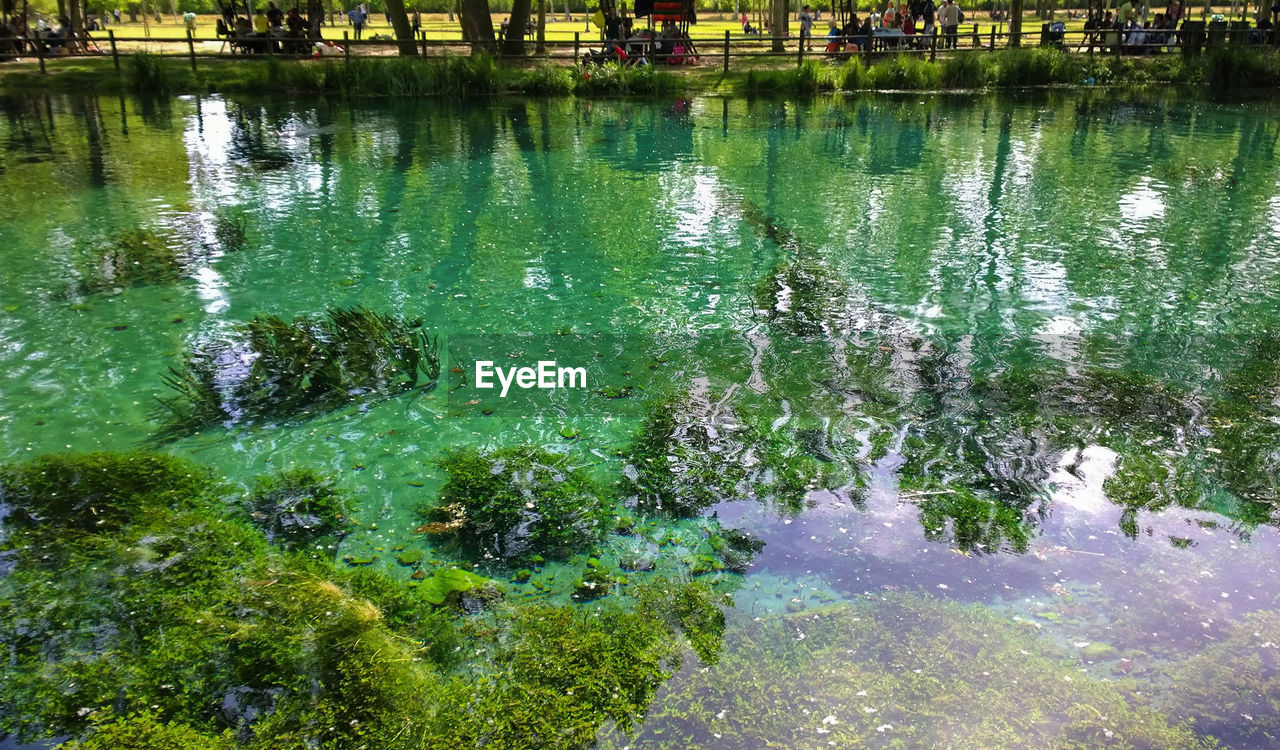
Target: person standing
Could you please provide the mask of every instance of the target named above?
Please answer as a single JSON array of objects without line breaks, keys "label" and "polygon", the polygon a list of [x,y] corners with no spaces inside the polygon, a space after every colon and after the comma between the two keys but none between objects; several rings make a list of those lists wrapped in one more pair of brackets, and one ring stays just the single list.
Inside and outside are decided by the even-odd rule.
[{"label": "person standing", "polygon": [[804,5],[799,16],[800,26],[800,45],[810,51],[812,49],[811,44],[812,26],[814,21],[814,17],[811,13],[809,5]]},{"label": "person standing", "polygon": [[364,26],[366,15],[361,6],[357,6],[350,11],[349,15],[351,23],[353,27],[353,38],[358,40],[362,38],[362,33]]},{"label": "person standing", "polygon": [[955,0],[946,0],[940,12],[942,29],[944,34],[944,48],[953,49],[957,48],[957,34],[959,23],[959,10],[955,3]]},{"label": "person standing", "polygon": [[416,38],[421,28],[421,18],[420,11],[415,7],[412,14],[411,22],[412,34]]}]

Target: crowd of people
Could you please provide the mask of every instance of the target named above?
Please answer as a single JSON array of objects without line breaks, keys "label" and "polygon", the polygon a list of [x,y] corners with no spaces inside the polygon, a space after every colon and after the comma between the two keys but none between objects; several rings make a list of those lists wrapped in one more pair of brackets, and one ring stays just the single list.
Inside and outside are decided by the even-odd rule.
[{"label": "crowd of people", "polygon": [[581,61],[585,64],[599,64],[607,62],[616,62],[626,65],[650,65],[654,62],[665,62],[672,65],[697,63],[697,53],[692,41],[679,25],[671,21],[663,21],[657,33],[651,28],[635,25],[634,19],[609,16],[603,19],[604,43],[601,50],[585,52]]}]

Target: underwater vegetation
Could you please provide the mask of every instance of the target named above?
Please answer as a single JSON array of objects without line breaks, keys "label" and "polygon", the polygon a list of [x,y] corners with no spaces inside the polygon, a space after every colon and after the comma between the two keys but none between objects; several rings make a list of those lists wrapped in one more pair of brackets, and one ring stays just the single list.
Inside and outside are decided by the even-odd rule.
[{"label": "underwater vegetation", "polygon": [[1046,644],[983,609],[935,600],[920,594],[889,594],[846,605],[734,623],[719,662],[701,670],[688,670],[673,679],[636,736],[605,733],[601,747],[687,748],[700,746],[818,748],[832,747],[1107,748],[1195,748],[1216,746],[1150,708],[1124,681],[1104,682],[1077,671]]},{"label": "underwater vegetation", "polygon": [[607,491],[582,470],[571,465],[569,457],[528,446],[520,446],[488,452],[473,448],[455,449],[438,462],[448,477],[436,504],[423,510],[423,532],[451,537],[471,556],[509,561],[535,554],[562,557],[574,550],[592,546],[609,527],[614,504]]},{"label": "underwater vegetation", "polygon": [[143,228],[122,229],[103,247],[96,247],[88,251],[92,258],[80,268],[79,293],[86,294],[116,292],[129,287],[176,282],[184,276],[191,259],[172,247],[169,239],[152,230]]},{"label": "underwater vegetation", "polygon": [[[278,525],[251,517],[254,508],[343,508],[336,498],[306,504],[329,487],[318,475],[297,472],[257,483],[243,512],[228,514],[222,485],[188,463],[147,454],[48,457],[3,468],[4,502],[25,510],[6,519],[3,552],[8,571],[0,591],[0,640],[9,656],[0,667],[0,731],[24,740],[68,734],[84,747],[313,748],[586,747],[606,722],[625,730],[635,727],[662,683],[692,653],[709,663],[718,657],[726,600],[698,581],[656,578],[628,587],[625,595],[577,607],[494,601],[477,615],[465,616],[459,591],[497,586],[460,568],[440,568],[420,583],[397,580],[371,567],[343,568],[329,558],[290,551],[298,540]],[[101,497],[101,486],[116,487],[113,506],[130,506],[103,524],[83,523],[94,514],[79,500]],[[68,527],[32,510],[61,508],[67,496],[78,510],[77,535],[51,533]]]},{"label": "underwater vegetation", "polygon": [[[322,540],[329,539],[331,544],[335,544],[345,532],[352,509],[352,504],[344,492],[335,487],[332,481],[309,469],[292,469],[270,477],[260,477],[245,497],[243,503],[253,524],[262,531],[268,540],[286,549],[295,550],[316,546]],[[320,544],[322,549],[328,545]]]},{"label": "underwater vegetation", "polygon": [[1225,638],[1169,669],[1167,676],[1171,684],[1169,714],[1194,720],[1198,729],[1219,738],[1228,747],[1272,747],[1280,740],[1280,720],[1275,707],[1280,704],[1280,654],[1280,612],[1264,611],[1248,615],[1228,632]]},{"label": "underwater vegetation", "polygon": [[0,467],[0,504],[9,508],[4,520],[8,526],[33,529],[92,532],[111,531],[132,523],[146,510],[157,507],[170,508],[186,507],[192,499],[211,491],[215,485],[212,474],[206,469],[174,457],[157,453],[138,452],[129,454],[99,453],[80,455],[55,455],[40,457],[26,463]]},{"label": "underwater vegetation", "polygon": [[182,367],[172,368],[164,380],[176,395],[161,399],[157,417],[164,422],[159,438],[170,439],[194,433],[213,425],[229,425],[261,419],[301,419],[354,401],[388,397],[415,387],[425,375],[426,387],[433,386],[439,374],[438,340],[422,331],[421,323],[356,307],[330,309],[323,318],[298,317],[290,322],[271,315],[258,316],[232,330],[226,337],[201,339],[193,344]]},{"label": "underwater vegetation", "polygon": [[653,401],[643,426],[628,450],[620,491],[640,510],[690,518],[720,501],[754,499],[771,503],[783,512],[795,512],[803,507],[805,492],[818,486],[824,475],[823,466],[813,457],[805,454],[783,433],[757,426],[739,417],[728,404],[689,396]]},{"label": "underwater vegetation", "polygon": [[214,237],[220,248],[228,252],[237,252],[244,249],[248,241],[247,223],[243,217],[233,216],[226,213],[217,213],[214,217]]}]

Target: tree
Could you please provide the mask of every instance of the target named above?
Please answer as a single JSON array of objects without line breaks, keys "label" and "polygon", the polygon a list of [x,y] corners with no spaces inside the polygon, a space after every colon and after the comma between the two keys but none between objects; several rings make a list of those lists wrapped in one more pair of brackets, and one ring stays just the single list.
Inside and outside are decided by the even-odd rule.
[{"label": "tree", "polygon": [[789,10],[790,3],[786,0],[771,0],[771,34],[773,38],[772,47],[773,52],[781,52],[785,50],[782,38],[785,34],[788,26]]},{"label": "tree", "polygon": [[393,26],[398,44],[399,54],[403,56],[414,56],[418,55],[418,49],[406,11],[404,0],[386,0],[386,12]]},{"label": "tree", "polygon": [[1023,9],[1023,0],[1011,0],[1010,5],[1009,27],[1010,39],[1009,45],[1017,48],[1021,43],[1021,29]]},{"label": "tree", "polygon": [[524,38],[530,18],[531,8],[531,0],[514,0],[509,18],[509,24],[502,45],[502,52],[507,55],[520,56],[525,55]]},{"label": "tree", "polygon": [[495,48],[495,43],[492,20],[487,0],[459,0],[459,16],[463,39],[471,44],[473,54],[492,53]]}]

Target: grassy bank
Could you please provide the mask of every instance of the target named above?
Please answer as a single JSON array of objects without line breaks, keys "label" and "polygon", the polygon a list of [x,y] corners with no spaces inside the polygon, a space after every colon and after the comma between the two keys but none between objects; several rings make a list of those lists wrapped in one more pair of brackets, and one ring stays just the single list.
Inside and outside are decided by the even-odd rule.
[{"label": "grassy bank", "polygon": [[869,65],[857,58],[843,63],[817,58],[800,65],[725,72],[711,66],[677,72],[649,68],[536,66],[526,67],[502,65],[488,58],[452,56],[427,60],[411,58],[358,58],[347,61],[218,60],[202,62],[198,71],[191,70],[185,60],[138,53],[127,59],[118,73],[108,60],[90,59],[60,62],[43,75],[34,64],[13,64],[0,68],[0,93],[16,93],[92,91],[96,93],[274,93],[338,95],[344,97],[460,97],[507,94],[607,96],[685,93],[805,95],[822,92],[878,90],[951,90],[1055,85],[1110,86],[1173,84],[1203,87],[1210,95],[1280,88],[1280,57],[1272,52],[1228,49],[1197,58],[1174,55],[1131,58],[1066,53],[1045,47],[949,56],[934,63],[912,55],[883,58]]}]

